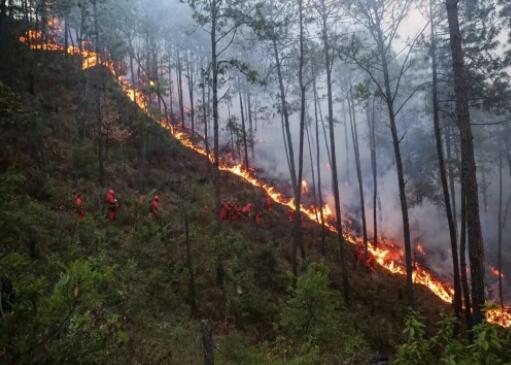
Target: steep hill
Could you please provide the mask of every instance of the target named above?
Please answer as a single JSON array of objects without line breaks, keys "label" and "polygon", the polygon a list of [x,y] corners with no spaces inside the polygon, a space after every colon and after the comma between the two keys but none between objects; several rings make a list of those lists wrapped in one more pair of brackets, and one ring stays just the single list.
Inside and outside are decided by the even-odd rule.
[{"label": "steep hill", "polygon": [[[312,222],[305,222],[304,239],[308,257],[297,289],[292,291],[291,258],[291,226],[286,208],[275,205],[271,211],[264,211],[260,225],[250,218],[224,224],[218,234],[213,213],[213,188],[207,161],[183,146],[126,98],[108,72],[100,67],[82,71],[77,60],[54,52],[31,52],[20,46],[1,69],[0,116],[0,229],[2,240],[0,251],[0,274],[2,281],[2,308],[0,326],[0,357],[2,363],[140,363],[201,364],[204,328],[211,327],[217,362],[226,364],[297,363],[337,363],[365,364],[376,352],[391,354],[400,342],[406,312],[403,279],[380,270],[370,273],[354,264],[353,251],[348,251],[354,301],[348,306],[342,302],[339,287],[338,248],[333,236],[328,238],[326,257],[319,253],[320,228]],[[262,209],[265,199],[264,192],[229,174],[222,174],[223,199],[243,205],[250,203]],[[104,177],[100,180],[97,152],[96,94],[101,88],[101,112],[106,143]],[[432,320],[446,306],[422,287],[418,287],[418,309]],[[121,204],[116,221],[109,224],[104,200],[107,188],[113,188]],[[156,192],[162,198],[159,219],[153,220],[139,197]],[[77,193],[83,196],[85,218],[80,220],[74,201]],[[300,298],[317,298],[314,302],[299,303]]]}]

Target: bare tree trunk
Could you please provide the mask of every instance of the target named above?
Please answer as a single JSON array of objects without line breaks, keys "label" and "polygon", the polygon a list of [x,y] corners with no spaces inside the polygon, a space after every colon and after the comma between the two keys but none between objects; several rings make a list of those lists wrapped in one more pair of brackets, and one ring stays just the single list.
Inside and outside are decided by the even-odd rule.
[{"label": "bare tree trunk", "polygon": [[451,147],[452,143],[452,138],[450,130],[450,122],[447,121],[444,127],[445,133],[445,138],[446,142],[445,143],[446,147],[447,159],[447,164],[449,184],[450,196],[451,200],[452,214],[453,219],[456,233],[457,233],[458,222],[457,222],[456,199],[456,194],[454,181],[455,177],[454,167],[453,164],[453,160],[456,156],[452,155]]},{"label": "bare tree trunk", "polygon": [[503,295],[502,276],[502,245],[503,223],[503,165],[503,154],[502,150],[501,143],[499,143],[499,162],[498,167],[499,171],[498,174],[499,178],[498,215],[498,253],[498,289],[499,301],[502,308],[504,307]]},{"label": "bare tree trunk", "polygon": [[472,133],[470,123],[470,117],[468,101],[468,88],[466,80],[462,42],[459,24],[457,0],[446,0],[446,6],[449,26],[450,40],[453,66],[456,102],[456,112],[461,138],[462,167],[465,191],[468,234],[468,242],[472,284],[473,318],[476,325],[484,320],[485,290],[485,277],[484,248],[480,222],[479,205],[476,168]]},{"label": "bare tree trunk", "polygon": [[403,167],[400,146],[400,139],[398,135],[396,121],[396,114],[394,110],[394,99],[390,84],[390,76],[388,68],[387,57],[380,16],[376,8],[376,4],[374,2],[374,16],[376,20],[375,29],[377,33],[378,45],[378,49],[382,64],[384,81],[385,100],[387,105],[394,151],[397,174],[403,226],[406,271],[407,301],[409,306],[413,308],[414,304],[413,269],[410,233],[409,218]]},{"label": "bare tree trunk", "polygon": [[[159,79],[159,64],[158,55],[156,49],[154,49],[153,52],[153,77],[155,84],[155,89],[157,94],[158,100],[158,117],[159,119],[161,115],[162,103],[164,100],[161,96],[160,90]],[[167,115],[166,111],[165,110],[165,115]],[[166,105],[165,108],[166,110]]]},{"label": "bare tree trunk", "polygon": [[[511,124],[507,122],[506,129],[506,135],[507,137],[505,138],[506,144],[505,142],[506,150],[506,154],[509,173],[509,174],[511,178]],[[511,118],[511,112],[509,116],[508,118]]]},{"label": "bare tree trunk", "polygon": [[133,62],[134,55],[132,54],[134,53],[132,43],[131,36],[129,39],[129,62],[130,68],[131,80],[133,91],[133,100],[136,105],[137,103],[136,96],[137,96],[136,92],[136,88],[138,80],[135,80],[135,76]]},{"label": "bare tree trunk", "polygon": [[212,78],[212,98],[213,118],[214,160],[214,173],[215,205],[218,231],[221,227],[220,212],[221,199],[220,182],[219,159],[219,126],[218,103],[218,77],[217,54],[217,41],[216,37],[217,15],[218,8],[217,7],[217,0],[211,0],[211,20],[212,24],[211,29],[211,56]]},{"label": "bare tree trunk", "polygon": [[368,243],[367,226],[365,212],[365,204],[363,184],[362,171],[361,166],[359,145],[358,138],[358,134],[356,122],[356,112],[352,94],[351,85],[350,87],[348,100],[349,114],[353,146],[357,176],[359,191],[361,214],[362,219],[363,237],[363,241],[366,259],[368,256]]},{"label": "bare tree trunk", "polygon": [[281,102],[283,118],[287,143],[288,154],[290,163],[289,162],[290,172],[293,187],[295,187],[297,183],[296,173],[295,169],[294,154],[293,145],[291,137],[289,117],[287,106],[285,90],[283,78],[282,73],[282,67],[278,50],[277,41],[274,37],[272,40],[277,72],[279,84]]},{"label": "bare tree trunk", "polygon": [[438,163],[443,194],[451,242],[451,249],[453,268],[453,279],[454,295],[453,306],[456,317],[459,319],[461,315],[461,293],[459,269],[458,254],[457,239],[455,226],[449,193],[448,185],[443,152],[443,147],[440,127],[438,106],[437,89],[437,69],[436,50],[435,27],[435,22],[433,12],[433,5],[432,0],[429,1],[430,12],[431,53],[432,61],[432,95],[433,115],[434,129],[436,144]]},{"label": "bare tree trunk", "polygon": [[373,246],[376,247],[378,246],[378,232],[377,209],[378,188],[377,173],[377,169],[376,146],[376,132],[375,109],[375,98],[373,98],[372,103],[372,109],[370,117],[368,111],[367,116],[370,138],[370,143],[371,165],[373,181]]},{"label": "bare tree trunk", "polygon": [[184,130],[185,128],[185,122],[184,103],[183,99],[184,99],[183,93],[182,78],[182,67],[180,51],[181,50],[177,49],[177,69],[178,95],[180,111],[181,125]]},{"label": "bare tree trunk", "polygon": [[404,176],[401,154],[399,137],[398,137],[394,111],[392,103],[388,103],[389,115],[390,122],[396,163],[398,178],[398,182],[402,215],[406,266],[407,278],[407,300],[410,307],[414,307],[413,280],[413,269],[411,253],[410,230],[409,224],[408,207],[406,196]]},{"label": "bare tree trunk", "polygon": [[4,32],[4,26],[6,17],[6,13],[7,5],[6,7],[7,1],[8,0],[1,0],[0,5],[0,50],[4,49],[3,48],[3,40],[5,35]]},{"label": "bare tree trunk", "polygon": [[344,101],[343,100],[342,106],[343,124],[344,128],[345,144],[345,152],[346,158],[345,156],[346,176],[346,181],[350,182],[350,168],[349,147],[349,141],[348,128],[348,124],[346,118],[346,114]]},{"label": "bare tree trunk", "polygon": [[63,52],[66,57],[68,56],[68,44],[69,26],[69,18],[67,12],[66,13],[64,16],[64,48]]},{"label": "bare tree trunk", "polygon": [[[45,0],[41,0],[39,6],[41,17],[41,41],[43,45],[47,42],[48,24],[48,16],[47,1]],[[94,2],[93,6],[95,7],[96,5],[95,0],[91,0]]]},{"label": "bare tree trunk", "polygon": [[248,85],[245,86],[246,91],[247,109],[248,113],[249,129],[249,142],[251,153],[251,157],[253,161],[255,157],[254,135],[253,120],[252,104],[251,99],[251,94]]},{"label": "bare tree trunk", "polygon": [[317,210],[318,205],[316,179],[314,164],[312,148],[309,127],[308,123],[305,124],[305,129],[307,140],[309,156],[309,161],[311,170],[312,182],[312,187],[313,195],[315,210],[315,217],[317,222],[320,222],[320,219],[318,209]]},{"label": "bare tree trunk", "polygon": [[206,153],[206,164],[208,172],[210,172],[210,150],[209,146],[208,125],[208,112],[209,106],[207,103],[210,101],[206,99],[206,94],[205,90],[206,86],[206,78],[204,72],[202,75],[202,107],[204,130],[204,141]]},{"label": "bare tree trunk", "polygon": [[194,71],[191,57],[189,57],[187,61],[188,84],[189,91],[190,105],[190,114],[191,124],[192,136],[194,135],[195,129],[195,120],[194,99],[194,77],[193,73]]},{"label": "bare tree trunk", "polygon": [[213,342],[212,329],[207,321],[203,320],[200,325],[203,348],[204,358],[204,365],[214,365],[214,346]]},{"label": "bare tree trunk", "polygon": [[300,116],[299,139],[298,172],[295,188],[295,214],[293,256],[293,272],[296,278],[298,274],[298,264],[296,255],[297,251],[297,247],[300,247],[302,260],[305,258],[305,252],[303,247],[302,226],[301,207],[302,189],[301,185],[303,173],[304,136],[305,124],[305,102],[306,87],[304,81],[304,29],[303,0],[298,0],[299,10],[300,45],[299,66],[299,71],[298,75],[300,91]]},{"label": "bare tree trunk", "polygon": [[345,243],[343,235],[342,221],[340,203],[340,198],[338,182],[336,157],[335,144],[334,124],[333,117],[333,99],[331,75],[332,59],[328,37],[327,13],[325,4],[325,0],[320,0],[321,7],[322,27],[322,37],[324,52],[327,81],[328,107],[328,119],[330,139],[330,147],[331,157],[330,157],[332,172],[332,188],[334,196],[336,219],[336,227],[339,246],[342,275],[342,281],[344,300],[348,306],[350,303],[350,290],[348,272],[345,257]]},{"label": "bare tree trunk", "polygon": [[244,165],[245,169],[249,169],[248,149],[247,140],[247,136],[245,122],[245,118],[243,106],[243,100],[241,90],[241,83],[238,83],[240,87],[239,92],[240,109],[242,126],[242,133],[244,148]]},{"label": "bare tree trunk", "polygon": [[169,76],[169,103],[170,113],[173,119],[174,117],[174,108],[173,103],[174,105],[173,98],[173,85],[172,74],[171,57],[171,53],[169,48],[169,58],[168,62]]},{"label": "bare tree trunk", "polygon": [[93,6],[94,28],[95,40],[96,62],[98,66],[95,72],[96,78],[96,94],[95,96],[97,128],[97,142],[98,164],[98,173],[99,183],[103,186],[104,174],[104,146],[102,132],[102,122],[101,99],[101,91],[103,80],[103,70],[99,66],[101,64],[100,51],[101,50],[100,45],[99,31],[97,7],[97,0],[91,0]]},{"label": "bare tree trunk", "polygon": [[466,255],[466,234],[467,230],[466,223],[466,214],[465,191],[462,177],[461,200],[461,212],[460,245],[460,265],[461,281],[463,290],[464,306],[465,319],[467,328],[472,328],[472,310],[469,285],[467,276]]},{"label": "bare tree trunk", "polygon": [[313,68],[313,83],[314,105],[315,127],[316,151],[317,180],[318,197],[320,210],[321,236],[321,252],[324,257],[326,254],[326,236],[325,223],[323,211],[323,204],[322,190],[321,171],[321,159],[320,148],[319,129],[318,106],[316,82],[316,76]]}]

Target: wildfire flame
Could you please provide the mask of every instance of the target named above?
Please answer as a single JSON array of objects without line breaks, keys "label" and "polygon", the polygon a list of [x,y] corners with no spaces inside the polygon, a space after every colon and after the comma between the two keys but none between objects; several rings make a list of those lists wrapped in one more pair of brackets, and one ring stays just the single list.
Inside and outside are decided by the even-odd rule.
[{"label": "wildfire flame", "polygon": [[309,192],[309,187],[306,181],[304,180],[302,180],[301,185],[301,189],[304,194]]},{"label": "wildfire flame", "polygon": [[425,256],[426,254],[424,247],[421,242],[416,245],[416,252],[422,256]]},{"label": "wildfire flame", "polygon": [[[82,47],[70,46],[65,50],[54,38],[48,37],[43,44],[41,32],[30,30],[26,35],[18,37],[20,41],[27,44],[34,50],[56,51],[65,52],[70,55],[82,57],[82,69],[87,69],[97,65],[98,56],[95,51],[90,50],[90,45],[82,44]],[[262,189],[273,201],[292,210],[296,209],[294,199],[286,197],[274,186],[258,178],[253,171],[246,170],[242,164],[237,164],[220,159],[219,169],[238,176],[255,187]],[[377,248],[373,245],[368,245],[368,252],[379,266],[390,273],[405,276],[406,269],[403,263],[403,250],[393,242],[384,241],[378,243]],[[413,274],[413,282],[425,286],[439,298],[446,303],[452,303],[454,294],[452,285],[435,278],[431,272],[415,263]],[[117,76],[113,62],[101,58],[101,65],[109,70],[118,82],[123,92],[143,111],[147,111],[147,100],[143,92],[133,86],[122,76]],[[156,121],[184,146],[209,159],[212,164],[215,156],[206,152],[205,148],[193,142],[187,133],[176,126],[168,124],[165,120]],[[306,206],[302,204],[300,208],[303,215],[321,225],[318,215],[320,208],[323,212],[324,222],[325,227],[332,232],[337,232],[334,225],[335,217],[327,204],[322,207]],[[486,311],[486,318],[488,322],[505,327],[511,327],[511,306],[490,309]],[[362,238],[355,236],[345,224],[343,235],[346,242],[355,245],[362,245]],[[59,26],[58,20],[54,19],[48,25]],[[308,189],[307,184],[304,180],[301,187]],[[421,252],[419,245],[416,251]]]},{"label": "wildfire flame", "polygon": [[491,272],[494,276],[503,278],[505,277],[504,273],[500,272],[496,267],[492,266],[490,266],[490,270]]}]

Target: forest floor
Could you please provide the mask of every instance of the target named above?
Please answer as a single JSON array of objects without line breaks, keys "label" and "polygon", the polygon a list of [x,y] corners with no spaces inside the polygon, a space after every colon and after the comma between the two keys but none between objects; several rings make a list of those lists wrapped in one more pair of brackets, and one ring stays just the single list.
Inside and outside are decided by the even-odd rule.
[{"label": "forest floor", "polygon": [[[292,290],[291,257],[292,227],[286,207],[274,206],[273,212],[265,212],[260,226],[249,220],[222,224],[221,232],[217,234],[213,211],[213,185],[206,160],[180,144],[125,97],[109,73],[99,67],[85,71],[80,70],[77,60],[55,53],[31,52],[20,48],[0,70],[0,124],[0,209],[2,245],[0,249],[0,277],[8,278],[13,285],[17,300],[25,300],[22,312],[11,322],[2,321],[0,356],[12,363],[54,362],[65,363],[71,358],[102,359],[109,363],[143,363],[202,364],[202,346],[199,328],[200,321],[207,319],[212,327],[216,359],[219,364],[304,363],[311,350],[304,344],[308,341],[287,331],[283,318]],[[324,363],[365,364],[376,352],[391,355],[403,340],[402,333],[407,312],[404,278],[378,269],[372,273],[355,265],[353,248],[349,247],[347,253],[353,302],[348,306],[342,302],[338,246],[334,236],[327,236],[327,256],[319,254],[320,226],[305,220],[303,236],[308,258],[301,268],[314,261],[328,267],[335,308],[336,337],[334,342],[317,345]],[[95,97],[98,80],[102,80],[102,118],[108,122],[113,138],[108,142],[103,185],[99,183],[95,127]],[[262,191],[229,174],[221,174],[222,199],[262,207],[265,199]],[[432,321],[449,308],[425,288],[416,286],[417,310]],[[138,203],[140,196],[154,191],[161,197],[161,215],[154,222]],[[189,239],[194,276],[197,313],[192,313],[184,224],[185,216],[189,223]],[[115,189],[121,204],[117,220],[108,224],[104,197],[109,187]],[[85,219],[79,220],[74,203],[75,195],[82,194],[85,206]],[[65,297],[58,299],[55,292],[74,280]],[[60,303],[68,299],[72,305]]]}]

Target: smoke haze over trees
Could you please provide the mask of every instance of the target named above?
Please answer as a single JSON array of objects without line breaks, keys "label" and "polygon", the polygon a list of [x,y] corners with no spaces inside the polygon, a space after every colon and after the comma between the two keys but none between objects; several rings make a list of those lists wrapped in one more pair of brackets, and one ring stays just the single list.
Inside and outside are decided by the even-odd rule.
[{"label": "smoke haze over trees", "polygon": [[[449,286],[456,324],[443,324],[457,333],[460,326],[479,331],[489,302],[504,307],[511,304],[511,4],[503,0],[41,0],[0,0],[0,57],[22,68],[23,82],[2,68],[2,85],[20,89],[50,115],[61,115],[62,107],[43,104],[37,96],[50,91],[40,81],[39,68],[58,74],[64,89],[73,89],[69,102],[76,142],[87,147],[91,182],[106,190],[112,178],[134,170],[139,177],[124,183],[138,193],[154,189],[142,176],[152,174],[154,151],[163,148],[153,128],[136,115],[140,110],[120,104],[111,80],[116,80],[122,91],[152,120],[176,137],[183,132],[184,140],[206,157],[201,167],[188,167],[203,187],[192,188],[186,177],[159,184],[179,187],[169,205],[179,206],[176,228],[150,226],[135,234],[142,236],[150,231],[162,239],[184,229],[183,247],[178,250],[186,258],[179,274],[186,276],[186,304],[201,336],[205,364],[215,363],[212,322],[226,319],[206,317],[205,302],[232,314],[236,328],[242,329],[247,318],[261,314],[232,307],[250,304],[226,300],[230,284],[240,297],[247,287],[233,279],[244,264],[233,260],[242,256],[243,245],[227,224],[253,214],[256,233],[266,205],[253,201],[239,206],[230,201],[233,188],[222,175],[234,166],[270,185],[289,199],[286,260],[289,273],[267,279],[275,293],[288,284],[290,292],[280,312],[267,303],[273,325],[295,339],[306,333],[309,354],[320,348],[331,349],[328,336],[340,336],[344,328],[328,325],[328,316],[338,317],[337,309],[358,305],[359,261],[364,263],[365,275],[373,275],[374,249],[392,247],[406,279],[400,285],[409,310],[420,307],[414,276],[419,268],[430,270]],[[109,271],[94,274],[96,260],[66,268],[87,278],[98,274],[107,283]],[[194,245],[200,236],[216,238],[207,261],[196,254]],[[320,304],[319,314],[305,324],[299,317],[310,296]],[[211,215],[211,230],[197,232],[201,209]],[[175,167],[160,167],[164,176],[190,162],[161,159]],[[1,192],[15,206],[9,175]],[[0,271],[3,301],[7,294],[7,272]],[[66,66],[51,68],[54,53],[62,57]],[[42,161],[49,160],[33,143],[29,150]],[[69,290],[69,317],[79,305]],[[200,291],[208,286],[218,291],[206,300]],[[405,326],[409,329],[420,322],[414,311]],[[310,238],[310,220],[322,224]],[[50,330],[40,338],[41,347],[53,337]],[[118,147],[131,143],[137,151],[135,159],[130,158],[129,147]],[[84,178],[73,176],[73,193]],[[401,362],[408,357],[406,343],[400,350]],[[47,318],[63,304],[53,297],[56,303]],[[2,120],[1,127],[13,133],[9,123]],[[215,278],[205,285],[204,271]],[[354,364],[367,360],[352,354]],[[13,98],[7,90],[0,101]],[[275,237],[274,229],[273,222],[267,236]],[[50,126],[53,138],[60,133]],[[51,163],[41,161],[42,171]],[[108,243],[108,229],[101,234]],[[333,297],[329,291],[334,285],[337,291]],[[357,244],[354,255],[349,242]],[[206,200],[203,208],[193,205]],[[94,304],[99,296],[86,299]],[[120,155],[123,163],[112,162]]]}]

